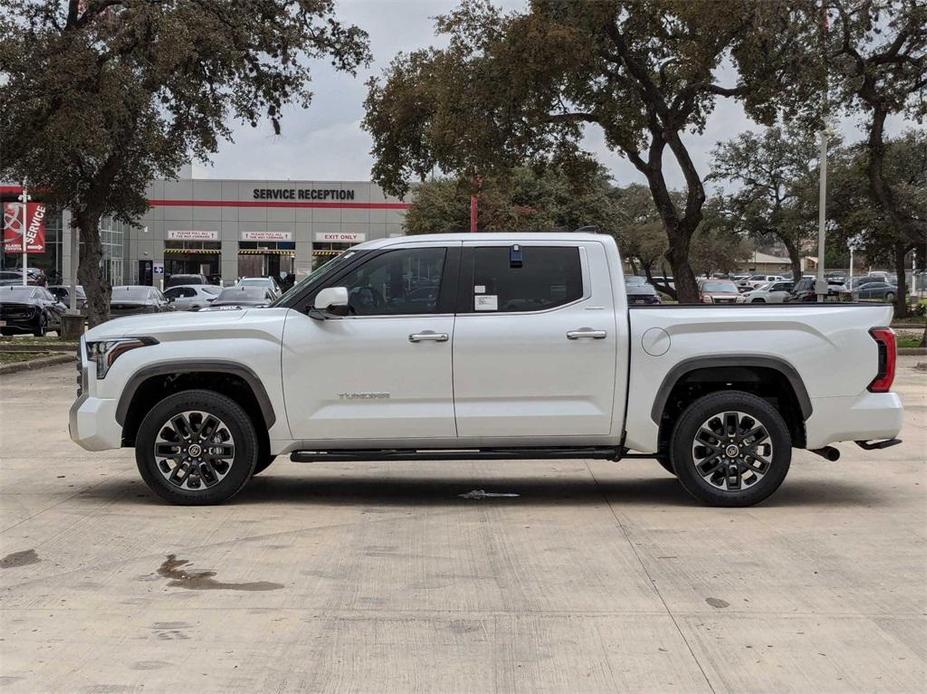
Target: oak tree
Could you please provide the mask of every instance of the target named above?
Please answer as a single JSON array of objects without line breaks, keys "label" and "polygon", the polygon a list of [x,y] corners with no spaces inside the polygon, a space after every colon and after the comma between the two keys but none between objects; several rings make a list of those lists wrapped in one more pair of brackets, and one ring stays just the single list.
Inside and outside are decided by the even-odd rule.
[{"label": "oak tree", "polygon": [[[527,161],[568,159],[578,151],[586,125],[601,127],[608,147],[626,157],[644,177],[669,245],[667,251],[681,301],[697,300],[697,289],[689,258],[691,239],[701,220],[705,194],[702,178],[685,143],[685,133],[701,132],[718,98],[739,98],[752,117],[768,123],[781,109],[794,116],[812,102],[798,93],[812,88],[814,81],[796,82],[788,104],[780,103],[779,82],[796,63],[809,74],[820,74],[820,60],[801,63],[808,52],[795,50],[797,44],[815,39],[816,25],[789,11],[794,0],[728,0],[604,0],[592,3],[575,0],[533,0],[526,11],[503,13],[485,0],[466,0],[454,11],[437,19],[437,31],[448,39],[446,48],[431,48],[397,56],[382,78],[370,81],[364,125],[374,137],[374,177],[385,189],[402,195],[411,179],[424,177],[437,168],[473,182]],[[666,179],[667,160],[681,171],[686,185],[682,200],[675,200]],[[719,78],[728,62],[736,68],[725,83]]]},{"label": "oak tree", "polygon": [[109,310],[109,289],[99,275],[102,252],[99,225],[105,215],[131,223],[147,210],[146,186],[155,177],[171,177],[190,157],[203,160],[216,151],[219,140],[231,137],[231,122],[236,118],[254,126],[267,117],[279,133],[282,107],[289,102],[309,105],[311,61],[329,59],[337,69],[352,72],[369,58],[365,32],[336,20],[333,0],[24,0],[0,6],[0,179],[19,180],[26,178],[54,204],[71,209],[83,245],[78,276],[86,291],[90,325],[106,320]]}]

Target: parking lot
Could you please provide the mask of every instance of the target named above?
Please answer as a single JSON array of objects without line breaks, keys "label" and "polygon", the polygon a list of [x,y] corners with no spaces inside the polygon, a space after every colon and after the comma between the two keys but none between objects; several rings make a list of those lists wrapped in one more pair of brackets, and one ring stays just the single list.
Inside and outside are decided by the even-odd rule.
[{"label": "parking lot", "polygon": [[[594,461],[296,464],[281,459],[226,507],[184,508],[162,504],[141,484],[131,450],[89,454],[68,441],[65,417],[74,392],[74,368],[68,365],[2,377],[0,385],[2,537],[0,548],[0,684],[8,691],[349,691],[923,691],[927,656],[925,569],[927,565],[927,372],[913,368],[924,357],[901,357],[896,385],[907,405],[903,445],[872,454],[845,443],[837,464],[799,451],[783,488],[763,506],[731,510],[699,507],[655,461]],[[460,498],[472,490],[518,495],[477,499]]]}]

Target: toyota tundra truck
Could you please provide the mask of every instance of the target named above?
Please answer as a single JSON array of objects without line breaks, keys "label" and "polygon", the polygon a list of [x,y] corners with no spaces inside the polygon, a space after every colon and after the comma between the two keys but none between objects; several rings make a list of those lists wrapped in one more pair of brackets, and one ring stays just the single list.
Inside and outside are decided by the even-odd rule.
[{"label": "toyota tundra truck", "polygon": [[628,305],[619,250],[611,236],[578,233],[484,233],[427,235],[382,239],[359,244],[311,273],[269,307],[148,315],[111,320],[88,331],[80,341],[78,396],[70,411],[70,436],[91,452],[133,446],[140,475],[156,494],[177,504],[215,504],[229,499],[281,454],[297,462],[416,460],[652,458],[678,479],[684,489],[707,505],[744,506],[763,501],[779,487],[788,472],[793,448],[809,449],[834,461],[840,455],[833,443],[847,440],[873,451],[898,443],[903,408],[892,387],[896,357],[891,306],[838,304]]}]

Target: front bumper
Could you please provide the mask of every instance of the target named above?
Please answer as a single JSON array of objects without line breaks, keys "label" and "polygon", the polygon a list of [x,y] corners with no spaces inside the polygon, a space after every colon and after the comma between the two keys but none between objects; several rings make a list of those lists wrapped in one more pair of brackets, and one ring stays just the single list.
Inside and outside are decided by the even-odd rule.
[{"label": "front bumper", "polygon": [[92,397],[85,393],[78,397],[72,405],[69,412],[69,433],[72,440],[83,448],[90,451],[97,451],[120,448],[122,443],[122,428],[116,420],[116,412],[117,400]]},{"label": "front bumper", "polygon": [[815,449],[838,441],[879,440],[896,438],[901,430],[903,419],[903,409],[899,396],[894,393],[864,393],[856,396],[812,398],[812,415],[806,422],[806,448]]}]

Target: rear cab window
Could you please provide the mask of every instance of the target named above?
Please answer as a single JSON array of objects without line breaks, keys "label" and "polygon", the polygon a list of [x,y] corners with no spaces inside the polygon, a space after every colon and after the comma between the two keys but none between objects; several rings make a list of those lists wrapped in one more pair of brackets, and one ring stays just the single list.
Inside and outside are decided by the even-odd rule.
[{"label": "rear cab window", "polygon": [[564,306],[583,298],[584,292],[582,265],[579,246],[543,246],[512,244],[497,246],[479,246],[469,249],[471,261],[464,264],[458,310],[462,313],[512,313],[542,311]]}]

